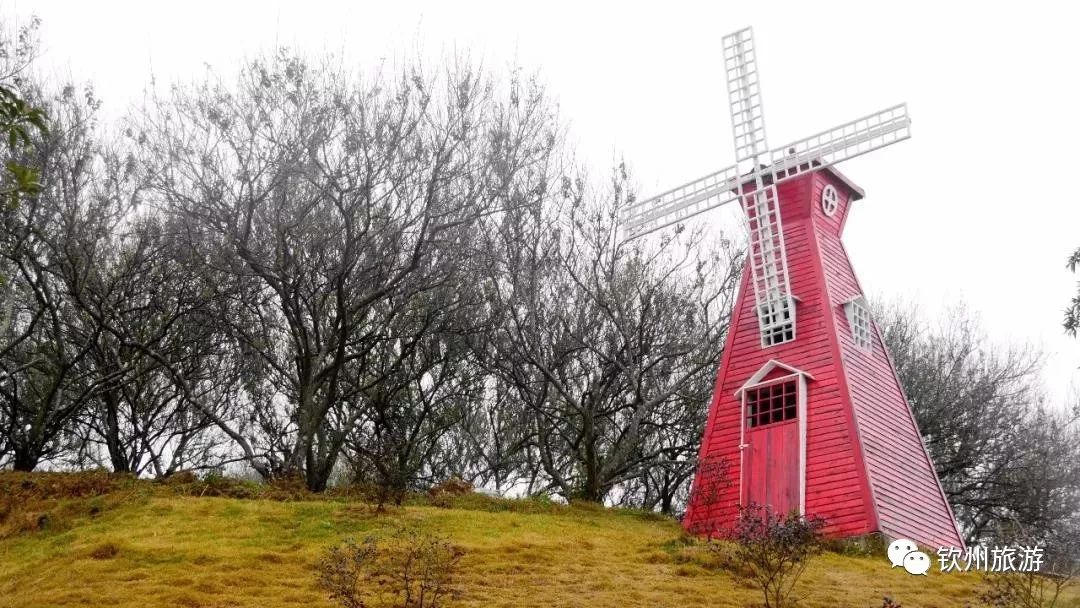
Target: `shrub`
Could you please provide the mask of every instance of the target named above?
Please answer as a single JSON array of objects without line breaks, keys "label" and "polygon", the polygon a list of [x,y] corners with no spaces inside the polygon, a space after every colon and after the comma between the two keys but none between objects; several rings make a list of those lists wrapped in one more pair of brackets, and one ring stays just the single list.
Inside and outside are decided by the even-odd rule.
[{"label": "shrub", "polygon": [[990,573],[984,577],[985,588],[979,595],[979,599],[986,606],[993,608],[1053,608],[1057,606],[1062,591],[1070,585],[1070,581],[1067,577],[1029,572]]},{"label": "shrub", "polygon": [[[262,485],[260,498],[271,500],[284,501],[311,500],[314,495],[309,489],[304,478],[298,475],[288,475],[275,477]],[[258,485],[258,482],[249,481],[246,483]]]},{"label": "shrub", "polygon": [[114,558],[119,554],[120,550],[118,546],[110,541],[97,546],[90,552],[90,556],[92,559],[101,560]]},{"label": "shrub", "polygon": [[784,516],[775,514],[768,508],[755,505],[742,507],[731,535],[734,542],[733,550],[720,543],[710,543],[713,550],[722,554],[720,558],[729,563],[741,574],[745,575],[762,591],[766,608],[782,608],[793,605],[795,601],[793,589],[811,559],[822,552],[823,542],[821,530],[824,526],[824,520],[816,517],[807,518],[794,513]]},{"label": "shrub", "polygon": [[1061,605],[1062,593],[1080,582],[1080,539],[1073,530],[1068,529],[1040,534],[1031,533],[1014,524],[1014,529],[999,530],[1000,543],[1028,547],[1042,547],[1043,559],[1038,571],[1013,571],[985,574],[983,578],[984,587],[978,598],[986,606],[993,608],[1054,608]]},{"label": "shrub", "polygon": [[134,478],[129,476],[112,474],[96,470],[75,473],[57,472],[39,472],[29,473],[9,471],[0,471],[0,496],[7,496],[18,502],[37,500],[70,499],[105,495],[125,485],[130,485]]},{"label": "shrub", "polygon": [[168,485],[174,485],[193,484],[199,481],[198,477],[194,471],[184,469],[168,474],[158,480],[162,483]]},{"label": "shrub", "polygon": [[701,486],[695,494],[694,498],[696,506],[708,506],[718,503],[726,491],[732,487],[733,483],[730,460],[723,457],[709,457],[701,462],[697,476]]},{"label": "shrub", "polygon": [[[99,515],[107,504],[121,499],[126,494],[119,491],[134,488],[137,481],[133,476],[115,475],[99,471],[91,471],[76,473],[44,472],[29,473],[9,471],[0,471],[0,539],[18,535],[31,534],[46,530],[62,530],[72,521],[82,517]],[[112,494],[108,501],[101,497]]]},{"label": "shrub", "polygon": [[253,499],[262,498],[266,492],[262,484],[252,481],[239,479],[226,476],[217,471],[210,471],[201,478],[189,472],[182,472],[163,479],[162,483],[169,486],[176,494],[200,497],[219,497],[239,499]]},{"label": "shrub", "polygon": [[442,482],[435,485],[429,489],[429,495],[433,498],[443,495],[460,496],[473,493],[474,489],[473,485],[469,482],[465,481],[458,477],[452,477]]},{"label": "shrub", "polygon": [[350,539],[328,549],[318,566],[318,585],[327,593],[330,600],[345,608],[365,608],[360,586],[364,573],[372,568],[377,549],[375,539],[369,536],[362,544]]},{"label": "shrub", "polygon": [[984,576],[984,589],[979,595],[979,599],[986,606],[993,608],[1054,608],[1059,605],[1063,591],[1074,585],[1080,572],[1075,562],[1069,571],[1043,572],[1015,572],[993,573]]},{"label": "shrub", "polygon": [[348,540],[329,549],[318,565],[318,583],[332,601],[345,608],[366,608],[378,589],[388,591],[393,601],[387,605],[403,608],[439,608],[452,593],[453,578],[463,552],[444,538],[428,534],[412,528],[403,528],[384,538],[369,536],[361,542]]}]

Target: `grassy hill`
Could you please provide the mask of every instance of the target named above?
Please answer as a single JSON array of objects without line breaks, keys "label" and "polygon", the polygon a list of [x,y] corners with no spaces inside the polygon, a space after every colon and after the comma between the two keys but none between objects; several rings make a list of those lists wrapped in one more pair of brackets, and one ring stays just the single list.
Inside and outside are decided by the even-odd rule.
[{"label": "grassy hill", "polygon": [[[328,546],[348,537],[359,537],[408,522],[444,535],[465,550],[453,606],[626,606],[752,606],[759,601],[758,592],[726,571],[712,567],[709,554],[699,543],[683,536],[677,522],[646,513],[589,506],[567,507],[536,500],[499,500],[477,495],[428,500],[380,514],[367,503],[342,494],[314,498],[298,490],[265,488],[233,482],[160,484],[97,474],[68,475],[0,473],[0,608],[32,606],[247,606],[270,607],[331,605],[315,584],[315,564]],[[974,575],[932,573],[925,577],[890,568],[883,555],[855,556],[827,553],[812,563],[800,584],[803,607],[879,607],[883,595],[891,595],[906,608],[963,606],[974,594],[980,579]]]}]

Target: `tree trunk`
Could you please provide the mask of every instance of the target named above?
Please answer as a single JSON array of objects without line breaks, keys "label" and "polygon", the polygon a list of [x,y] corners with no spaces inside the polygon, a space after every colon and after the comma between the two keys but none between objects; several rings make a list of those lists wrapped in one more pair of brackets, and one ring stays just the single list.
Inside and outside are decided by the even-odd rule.
[{"label": "tree trunk", "polygon": [[119,412],[119,401],[115,390],[108,390],[103,392],[102,397],[106,411],[106,445],[114,472],[119,473],[129,473],[131,468],[128,456],[124,449],[124,443],[120,437]]},{"label": "tree trunk", "polygon": [[22,448],[16,446],[14,452],[13,467],[15,471],[26,472],[30,472],[35,469],[40,460],[40,454],[29,448]]},{"label": "tree trunk", "polygon": [[319,459],[313,447],[309,445],[308,449],[307,464],[305,472],[305,481],[307,486],[310,491],[320,493],[325,491],[336,460],[336,456],[331,456],[325,459]]}]

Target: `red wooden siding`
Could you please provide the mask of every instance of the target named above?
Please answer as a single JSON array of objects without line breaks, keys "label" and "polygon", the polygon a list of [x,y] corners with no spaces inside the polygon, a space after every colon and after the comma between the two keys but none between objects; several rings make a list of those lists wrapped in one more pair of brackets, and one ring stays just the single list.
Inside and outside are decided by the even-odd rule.
[{"label": "red wooden siding", "polygon": [[[839,236],[844,216],[838,213],[839,227],[835,221],[819,221],[817,232],[827,286],[831,298],[845,373],[882,531],[892,538],[910,538],[931,546],[962,546],[953,518],[890,359],[874,323],[872,348],[868,351],[855,345],[843,303],[863,293]],[[827,175],[819,173],[815,181],[818,189],[829,183]]]},{"label": "red wooden siding", "polygon": [[748,270],[744,275],[715,390],[700,456],[704,471],[727,470],[730,480],[699,479],[687,513],[685,524],[690,531],[725,531],[735,519],[739,500],[741,458],[739,449],[741,403],[734,393],[771,358],[808,373],[815,379],[807,382],[806,510],[829,519],[831,532],[842,535],[867,533],[873,529],[873,518],[866,490],[865,471],[856,457],[847,401],[841,391],[841,384],[833,353],[835,338],[824,318],[828,309],[808,205],[812,182],[809,176],[784,183],[778,188],[792,291],[798,298],[796,340],[762,349]]},{"label": "red wooden siding", "polygon": [[754,428],[747,430],[746,442],[749,446],[746,450],[746,465],[743,477],[744,495],[748,504],[767,504],[772,506],[776,512],[785,514],[799,508],[799,464],[801,451],[797,419]]},{"label": "red wooden siding", "polygon": [[[771,359],[810,374],[807,384],[805,490],[806,513],[826,517],[831,535],[846,536],[881,531],[892,537],[902,536],[931,545],[960,543],[951,515],[891,365],[876,333],[873,353],[866,353],[853,344],[842,303],[861,292],[840,239],[853,191],[826,169],[782,184],[778,190],[792,290],[796,298],[796,339],[790,342],[762,349],[748,268],[744,274],[712,400],[700,454],[700,465],[684,524],[691,533],[724,533],[735,520],[744,482],[751,496],[770,493],[759,485],[769,472],[760,462],[755,447],[744,463],[739,445],[741,437],[741,401],[734,393]],[[821,187],[831,182],[840,194],[840,205],[832,218],[825,216],[818,205]],[[786,458],[787,442],[777,453]],[[774,507],[788,500],[778,496]]]}]

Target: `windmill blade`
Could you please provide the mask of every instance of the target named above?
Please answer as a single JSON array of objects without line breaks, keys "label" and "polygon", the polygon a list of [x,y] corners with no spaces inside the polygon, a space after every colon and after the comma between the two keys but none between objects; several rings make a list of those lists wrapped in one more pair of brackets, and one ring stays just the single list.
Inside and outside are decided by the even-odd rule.
[{"label": "windmill blade", "polygon": [[750,230],[750,240],[747,252],[763,348],[795,338],[796,310],[790,288],[789,268],[780,210],[780,199],[775,185],[770,184],[743,197],[743,206]]},{"label": "windmill blade", "polygon": [[738,186],[738,166],[731,166],[637,203],[622,212],[621,221],[629,239],[633,239],[683,221],[704,212],[736,200],[737,196],[734,191]]},{"label": "windmill blade", "polygon": [[725,72],[737,162],[753,159],[768,151],[760,87],[752,29],[748,27],[725,36],[722,40]]},{"label": "windmill blade", "polygon": [[817,169],[837,163],[910,138],[910,121],[906,104],[900,104],[770,151],[769,155],[772,162],[770,168],[774,183],[779,183]]}]

